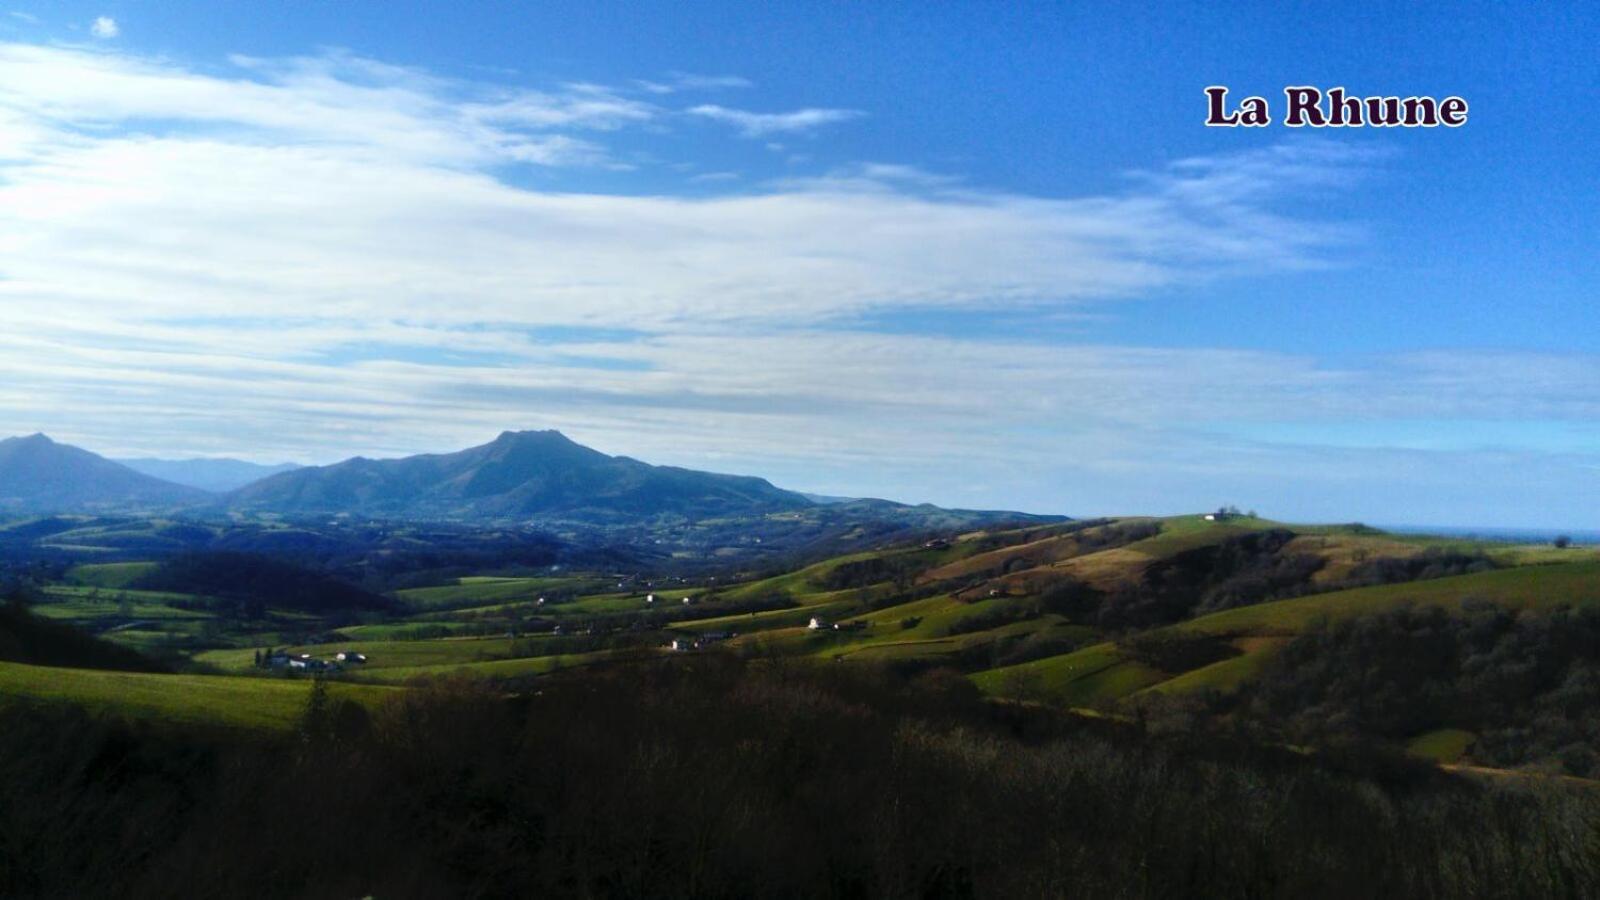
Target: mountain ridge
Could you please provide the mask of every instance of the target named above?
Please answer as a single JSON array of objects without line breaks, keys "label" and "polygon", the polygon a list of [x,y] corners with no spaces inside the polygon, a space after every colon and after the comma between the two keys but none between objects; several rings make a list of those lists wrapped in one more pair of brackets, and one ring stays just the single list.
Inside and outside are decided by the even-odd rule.
[{"label": "mountain ridge", "polygon": [[374,517],[503,519],[545,517],[593,520],[619,516],[677,515],[692,518],[774,512],[811,507],[811,501],[758,477],[720,474],[669,466],[656,466],[623,456],[611,456],[577,443],[556,430],[504,432],[488,443],[449,453],[424,454],[383,460],[355,457],[332,465],[307,467],[273,475],[228,494],[222,502],[229,510],[287,513],[349,513]]},{"label": "mountain ridge", "polygon": [[29,436],[0,439],[0,508],[62,512],[135,505],[154,506],[177,506],[205,502],[210,496],[206,492],[149,476],[87,450],[57,442],[40,432]]}]

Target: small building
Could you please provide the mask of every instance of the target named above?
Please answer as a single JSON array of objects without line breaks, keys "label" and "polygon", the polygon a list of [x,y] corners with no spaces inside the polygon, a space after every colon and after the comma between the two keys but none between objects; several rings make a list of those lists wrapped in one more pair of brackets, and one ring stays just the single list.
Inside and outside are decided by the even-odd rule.
[{"label": "small building", "polygon": [[807,629],[813,631],[824,630],[828,630],[830,627],[829,623],[818,617],[812,617],[807,625]]},{"label": "small building", "polygon": [[686,638],[674,638],[669,645],[670,649],[675,652],[683,652],[698,649],[700,645],[698,641]]},{"label": "small building", "polygon": [[341,651],[335,655],[335,659],[342,663],[365,664],[368,660],[367,656],[361,653],[354,651]]}]

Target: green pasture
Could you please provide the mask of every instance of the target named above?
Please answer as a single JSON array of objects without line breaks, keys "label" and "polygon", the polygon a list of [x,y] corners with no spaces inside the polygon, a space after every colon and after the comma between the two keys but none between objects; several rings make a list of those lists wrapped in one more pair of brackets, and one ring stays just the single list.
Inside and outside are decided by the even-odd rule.
[{"label": "green pasture", "polygon": [[[252,729],[284,729],[293,725],[304,710],[311,686],[306,680],[192,675],[165,675],[44,667],[0,661],[0,696],[22,698],[35,701],[72,703],[96,711],[114,712],[138,718],[153,718],[186,723]],[[347,697],[365,703],[376,703],[388,696],[393,689],[370,685],[329,684],[331,698]]]}]

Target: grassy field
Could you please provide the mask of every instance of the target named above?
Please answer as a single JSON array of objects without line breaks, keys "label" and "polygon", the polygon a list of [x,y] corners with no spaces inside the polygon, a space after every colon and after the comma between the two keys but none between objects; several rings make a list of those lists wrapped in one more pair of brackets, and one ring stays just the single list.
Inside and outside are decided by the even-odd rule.
[{"label": "grassy field", "polygon": [[1428,732],[1418,736],[1408,743],[1407,750],[1411,754],[1443,764],[1453,764],[1461,759],[1476,738],[1474,734],[1465,730],[1445,728]]},{"label": "grassy field", "polygon": [[1011,696],[1035,694],[1052,702],[1070,706],[1090,706],[1115,700],[1164,680],[1166,675],[1140,663],[1125,659],[1114,644],[1102,643],[1068,654],[978,673],[972,676],[975,683],[988,693]]},{"label": "grassy field", "polygon": [[[1221,521],[1206,521],[1202,515],[1170,517],[1159,519],[1162,529],[1158,535],[1127,545],[1126,549],[1154,558],[1163,558],[1188,550],[1217,543],[1232,537],[1268,528],[1285,527],[1280,523],[1265,519],[1242,516]],[[1140,519],[1127,520],[1135,523]]]},{"label": "grassy field", "polygon": [[784,574],[755,581],[720,590],[718,594],[720,599],[737,601],[759,599],[776,595],[788,596],[800,603],[809,605],[808,600],[812,602],[827,602],[814,598],[827,593],[818,588],[819,580],[843,564],[885,556],[883,552],[864,552],[834,558]]},{"label": "grassy field", "polygon": [[1230,691],[1257,675],[1288,638],[1240,638],[1232,643],[1241,651],[1240,655],[1192,670],[1149,686],[1143,690],[1157,693],[1176,693],[1206,689]]},{"label": "grassy field", "polygon": [[[0,662],[0,695],[50,702],[69,702],[94,710],[113,711],[135,717],[150,717],[186,723],[253,729],[284,729],[293,725],[304,709],[311,685],[303,680],[192,675],[159,675],[46,667]],[[347,697],[367,704],[381,701],[392,689],[372,685],[330,684],[330,697]]]},{"label": "grassy field", "polygon": [[615,658],[616,654],[610,651],[597,651],[592,653],[566,654],[452,664],[441,664],[405,667],[362,669],[357,676],[364,682],[371,681],[397,684],[418,677],[465,676],[483,678],[500,678],[545,674],[560,669],[575,668]]},{"label": "grassy field", "polygon": [[199,599],[195,595],[182,593],[125,589],[109,589],[92,586],[57,584],[45,588],[43,602],[58,600],[73,600],[96,601],[114,609],[116,603],[122,599],[138,602],[163,603],[173,601],[193,601]]},{"label": "grassy field", "polygon": [[448,632],[467,632],[476,627],[478,623],[443,619],[434,619],[430,616],[419,616],[412,619],[395,622],[348,626],[343,627],[338,630],[340,634],[348,635],[352,641],[379,641],[384,642],[400,640],[406,640],[409,634],[415,632],[420,625],[425,625],[430,628],[442,628]]},{"label": "grassy field", "polygon": [[114,589],[122,589],[155,570],[159,565],[154,562],[123,562],[119,563],[87,564],[74,567],[65,574],[69,581],[85,586]]},{"label": "grassy field", "polygon": [[1582,562],[1558,565],[1529,566],[1421,581],[1346,590],[1249,606],[1205,616],[1173,627],[1216,634],[1295,634],[1317,619],[1337,620],[1382,611],[1407,602],[1422,606],[1454,606],[1467,599],[1483,600],[1512,609],[1550,610],[1562,605],[1583,606],[1600,604],[1600,562]]},{"label": "grassy field", "polygon": [[1049,534],[1034,540],[1001,547],[991,550],[968,554],[927,571],[920,580],[924,582],[932,582],[1003,570],[1007,565],[1022,561],[1031,566],[1046,565],[1070,558],[1081,552],[1077,534]]},{"label": "grassy field", "polygon": [[192,610],[175,608],[160,601],[143,598],[135,598],[131,598],[125,603],[74,597],[56,602],[42,603],[35,606],[34,610],[38,615],[48,618],[73,621],[82,624],[105,618],[130,618],[144,620],[176,621],[183,620],[202,620],[214,617],[211,613],[201,610]]},{"label": "grassy field", "polygon": [[830,619],[856,608],[856,604],[852,602],[835,603],[794,608],[770,610],[673,623],[672,630],[693,633],[730,630],[742,633],[785,628],[804,625],[814,616]]},{"label": "grassy field", "polygon": [[400,599],[417,609],[451,609],[473,607],[491,607],[507,603],[534,601],[541,595],[563,591],[594,590],[597,586],[594,579],[562,577],[505,578],[492,577],[466,577],[448,585],[404,590],[397,592]]}]

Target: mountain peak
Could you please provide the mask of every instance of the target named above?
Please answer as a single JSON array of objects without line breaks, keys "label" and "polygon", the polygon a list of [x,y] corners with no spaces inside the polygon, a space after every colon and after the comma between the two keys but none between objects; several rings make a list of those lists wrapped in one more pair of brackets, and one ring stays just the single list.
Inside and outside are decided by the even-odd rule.
[{"label": "mountain peak", "polygon": [[378,517],[519,519],[538,516],[624,523],[664,514],[701,518],[741,513],[787,510],[808,506],[810,501],[760,480],[655,466],[623,457],[615,457],[577,443],[556,430],[504,431],[492,442],[457,452],[303,469],[279,475],[238,491],[232,501],[237,508],[300,513],[343,511]]},{"label": "mountain peak", "polygon": [[36,432],[30,435],[14,437],[7,440],[8,443],[14,443],[24,445],[49,446],[55,446],[56,442],[42,432]]},{"label": "mountain peak", "polygon": [[569,444],[575,443],[558,430],[550,429],[544,430],[504,431],[496,439],[495,443],[524,443],[539,442]]},{"label": "mountain peak", "polygon": [[53,512],[91,507],[104,508],[129,504],[175,504],[204,499],[203,492],[150,477],[78,447],[58,443],[42,433],[0,441],[0,508],[48,509]]}]

